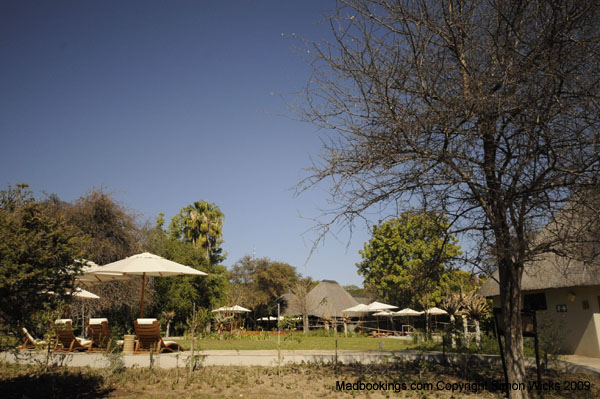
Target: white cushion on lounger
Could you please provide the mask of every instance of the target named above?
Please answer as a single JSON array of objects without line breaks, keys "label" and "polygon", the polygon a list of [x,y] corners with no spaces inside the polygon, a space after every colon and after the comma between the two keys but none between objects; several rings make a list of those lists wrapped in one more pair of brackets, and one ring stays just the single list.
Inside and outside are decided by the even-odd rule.
[{"label": "white cushion on lounger", "polygon": [[77,336],[77,340],[81,343],[80,344],[84,346],[88,345],[88,344],[92,341],[84,338],[78,337]]},{"label": "white cushion on lounger", "polygon": [[142,319],[137,319],[137,323],[142,325],[153,324],[153,322],[157,321],[157,319],[155,318],[140,318]]},{"label": "white cushion on lounger", "polygon": [[106,318],[90,318],[89,321],[89,325],[99,325],[103,323],[101,322],[108,322],[108,319]]},{"label": "white cushion on lounger", "polygon": [[55,322],[55,324],[64,324],[71,323],[72,325],[72,319],[57,319]]}]

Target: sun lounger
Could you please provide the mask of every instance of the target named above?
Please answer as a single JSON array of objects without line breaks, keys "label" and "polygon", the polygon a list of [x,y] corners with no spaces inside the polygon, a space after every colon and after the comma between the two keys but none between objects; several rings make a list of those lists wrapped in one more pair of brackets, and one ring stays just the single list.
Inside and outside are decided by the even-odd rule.
[{"label": "sun lounger", "polygon": [[137,342],[135,346],[134,353],[139,353],[151,351],[160,353],[164,351],[167,352],[183,351],[183,349],[180,345],[173,341],[163,341],[160,331],[159,322],[155,319],[138,319],[134,321],[134,325],[137,338]]},{"label": "sun lounger", "polygon": [[92,341],[75,337],[72,327],[72,319],[60,319],[55,321],[54,327],[57,338],[57,340],[54,351],[61,352],[67,352],[88,350]]},{"label": "sun lounger", "polygon": [[25,340],[22,345],[17,348],[18,350],[35,349],[40,346],[42,346],[47,345],[45,341],[34,338],[28,331],[27,329],[23,327],[22,331],[25,336]]},{"label": "sun lounger", "polygon": [[[91,342],[89,347],[89,351],[95,352],[96,351],[109,351],[113,342],[109,328],[108,324],[108,320],[105,318],[90,318],[88,322],[88,333],[89,333]],[[123,340],[113,341],[118,345],[123,345]]]}]

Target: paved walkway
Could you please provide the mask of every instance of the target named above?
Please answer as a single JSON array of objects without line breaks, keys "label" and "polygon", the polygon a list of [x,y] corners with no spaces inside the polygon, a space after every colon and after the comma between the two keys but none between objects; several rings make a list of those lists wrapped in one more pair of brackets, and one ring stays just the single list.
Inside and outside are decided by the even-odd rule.
[{"label": "paved walkway", "polygon": [[[203,366],[275,366],[281,364],[309,362],[332,363],[336,361],[336,352],[332,350],[309,350],[281,351],[280,358],[276,350],[210,350],[197,353],[197,361]],[[367,364],[394,361],[431,361],[440,363],[444,361],[444,355],[440,352],[400,351],[362,351],[340,350],[337,353],[337,361],[344,364],[357,363]],[[191,359],[191,351],[177,353],[154,355],[145,354],[133,355],[125,355],[121,357],[126,367],[154,367],[167,368],[184,367]],[[110,365],[111,357],[98,353],[71,353],[69,354],[51,354],[50,362],[66,366],[74,366],[105,367]],[[600,358],[591,358],[579,356],[564,356],[557,366],[560,370],[574,372],[600,374]],[[4,352],[0,354],[0,360],[12,363],[23,363],[38,364],[46,361],[45,354],[31,351],[25,351],[17,354],[10,352]],[[500,364],[500,356],[490,355],[473,355],[447,354],[445,361],[451,364],[459,362],[476,360],[481,363],[494,364]],[[534,359],[528,358],[527,363],[531,366],[535,365]]]}]

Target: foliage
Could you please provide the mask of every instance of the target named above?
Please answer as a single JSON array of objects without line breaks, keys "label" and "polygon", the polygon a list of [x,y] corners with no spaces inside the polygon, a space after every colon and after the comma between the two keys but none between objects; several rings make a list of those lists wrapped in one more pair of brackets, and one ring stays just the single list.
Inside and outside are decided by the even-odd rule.
[{"label": "foliage", "polygon": [[559,314],[553,315],[541,315],[537,317],[538,328],[539,349],[546,362],[554,363],[559,360],[560,355],[564,348],[564,344],[568,334],[569,330],[566,320]]},{"label": "foliage", "polygon": [[366,290],[355,285],[347,285],[342,287],[352,296],[367,296],[367,294]]},{"label": "foliage", "polygon": [[88,238],[84,250],[83,256],[87,259],[102,265],[122,259],[140,251],[141,230],[136,219],[136,215],[113,198],[111,194],[100,189],[91,191],[78,199],[72,204],[63,204],[64,214],[70,225]]},{"label": "foliage", "polygon": [[0,191],[0,313],[4,324],[13,327],[26,325],[30,327],[33,316],[47,307],[55,308],[64,300],[68,300],[73,278],[80,271],[80,265],[73,260],[79,256],[79,246],[82,240],[60,215],[51,214],[41,202],[35,200],[26,185],[18,185],[14,188],[10,187],[6,190]]},{"label": "foliage", "polygon": [[286,263],[274,261],[267,258],[255,259],[249,256],[245,256],[233,265],[229,273],[229,280],[231,284],[231,289],[240,293],[244,306],[252,309],[256,318],[263,316],[273,315],[276,308],[276,300],[296,283],[299,277],[294,267]]},{"label": "foliage", "polygon": [[[430,303],[424,303],[426,298],[435,292],[441,278],[451,261],[461,253],[456,238],[447,234],[448,222],[438,215],[431,215],[421,212],[409,211],[400,215],[398,219],[389,220],[373,227],[373,236],[360,252],[363,259],[357,266],[359,273],[365,277],[365,285],[374,287],[383,301],[402,306],[428,306]],[[429,297],[429,302],[438,299]]]},{"label": "foliage", "polygon": [[181,239],[194,245],[203,248],[213,264],[220,263],[226,258],[220,247],[223,242],[222,237],[222,232],[224,219],[224,215],[216,204],[211,203],[207,201],[197,201],[193,204],[181,209],[179,214],[175,215],[172,219],[169,227],[169,231],[172,238]]}]

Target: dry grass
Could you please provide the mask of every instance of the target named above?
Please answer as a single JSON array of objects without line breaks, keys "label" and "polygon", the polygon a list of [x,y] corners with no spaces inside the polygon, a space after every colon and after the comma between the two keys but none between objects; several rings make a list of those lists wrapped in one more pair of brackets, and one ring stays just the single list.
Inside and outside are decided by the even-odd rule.
[{"label": "dry grass", "polygon": [[[403,397],[410,398],[502,398],[501,391],[488,390],[464,393],[436,390],[410,389],[411,383],[430,383],[435,386],[438,380],[447,383],[473,382],[480,383],[503,380],[499,369],[469,365],[457,368],[450,368],[426,363],[402,362],[391,362],[386,364],[372,365],[344,365],[337,368],[331,365],[312,364],[282,366],[279,375],[276,367],[204,367],[190,374],[185,368],[168,370],[150,369],[128,369],[120,371],[68,368],[59,368],[43,374],[35,366],[0,365],[0,390],[5,398],[43,397],[78,398],[224,398],[350,398],[355,396],[373,398]],[[544,398],[600,398],[600,378],[596,376],[569,375],[553,373],[544,376],[545,381],[586,381],[590,383],[590,390],[546,392]],[[391,383],[388,390],[340,391],[336,389],[336,381]],[[394,391],[394,387],[401,387],[402,382],[407,384],[407,390]]]}]

